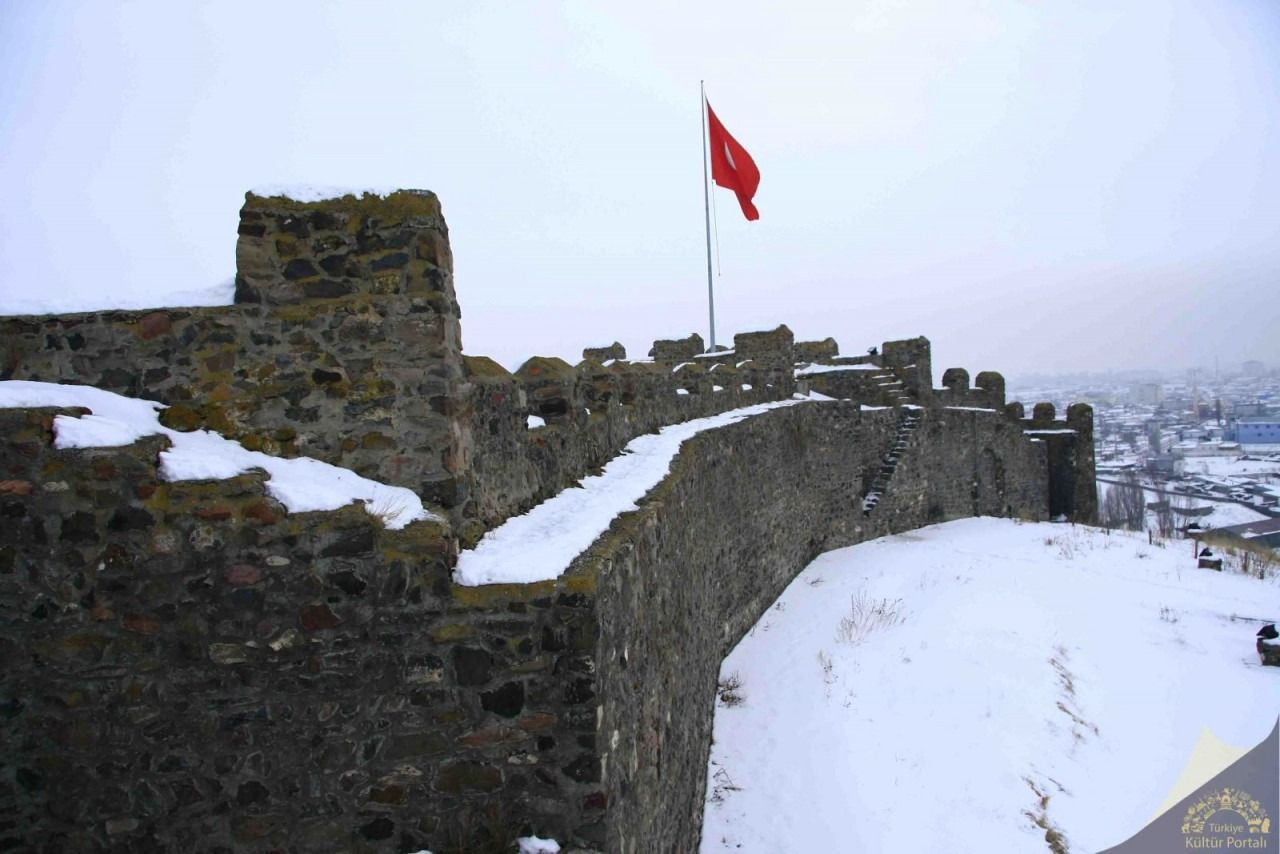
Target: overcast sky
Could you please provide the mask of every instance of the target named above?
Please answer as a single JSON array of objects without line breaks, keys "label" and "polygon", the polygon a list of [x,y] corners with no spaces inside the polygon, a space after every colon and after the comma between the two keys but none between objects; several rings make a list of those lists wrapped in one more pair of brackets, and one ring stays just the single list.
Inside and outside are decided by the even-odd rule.
[{"label": "overcast sky", "polygon": [[1263,361],[1280,362],[1280,3],[1275,0],[867,0],[697,3],[255,2],[65,2],[1,0],[0,14],[0,311],[14,312],[164,304],[233,275],[235,228],[245,189],[272,182],[419,187],[439,192],[450,228],[465,350],[514,366],[533,353],[578,358],[582,347],[620,340],[638,357],[654,338],[707,332],[698,81],[704,78],[715,111],[760,166],[759,222],[745,222],[731,193],[715,189],[722,274],[716,281],[718,337],[786,322],[801,339],[833,335],[850,354],[886,339],[924,334],[935,342],[935,382],[947,365],[1011,373]]}]

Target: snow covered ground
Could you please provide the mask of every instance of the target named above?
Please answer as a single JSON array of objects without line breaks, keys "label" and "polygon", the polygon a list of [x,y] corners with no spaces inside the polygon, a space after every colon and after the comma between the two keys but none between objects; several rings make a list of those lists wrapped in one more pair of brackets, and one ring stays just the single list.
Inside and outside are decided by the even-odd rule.
[{"label": "snow covered ground", "polygon": [[981,518],[957,521],[824,554],[806,568],[724,662],[720,679],[738,678],[741,703],[717,705],[702,852],[1046,852],[1045,827],[1058,829],[1073,852],[1092,852],[1120,843],[1142,828],[1162,807],[1205,727],[1229,745],[1248,749],[1267,736],[1280,708],[1280,670],[1260,666],[1254,646],[1259,620],[1280,620],[1280,583],[1197,569],[1186,540],[1148,547],[1145,536],[1069,526]]},{"label": "snow covered ground", "polygon": [[[1264,520],[1270,517],[1260,512],[1249,508],[1237,503],[1225,502],[1208,502],[1214,510],[1208,515],[1191,521],[1198,521],[1203,526],[1218,528],[1251,523]],[[1194,502],[1201,505],[1206,502]]]},{"label": "snow covered ground", "polygon": [[37,407],[85,407],[92,413],[81,417],[57,416],[54,426],[56,448],[110,447],[127,445],[146,435],[167,435],[173,446],[160,454],[160,476],[169,481],[229,478],[258,467],[268,472],[267,491],[291,512],[333,510],[355,501],[362,501],[368,511],[381,517],[388,528],[399,529],[411,522],[434,517],[411,490],[366,479],[347,469],[305,457],[286,459],[248,450],[239,444],[211,431],[180,432],[164,427],[157,418],[164,405],[153,401],[125,397],[88,386],[24,381],[0,381],[0,408]]},{"label": "snow covered ground", "polygon": [[1238,457],[1194,457],[1183,460],[1181,471],[1185,474],[1201,474],[1220,477],[1248,477],[1254,479],[1268,479],[1260,476],[1270,475],[1280,479],[1280,459],[1269,459],[1257,458],[1245,459]]},{"label": "snow covered ground", "polygon": [[[1174,514],[1175,521],[1179,526],[1194,521],[1207,528],[1217,528],[1251,523],[1268,519],[1268,515],[1234,501],[1220,500],[1206,496],[1178,493],[1145,488],[1144,497],[1147,504],[1169,501],[1176,507],[1211,507],[1211,513],[1198,517],[1186,517]],[[1117,484],[1101,480],[1097,483],[1099,507],[1103,506],[1107,492]],[[1146,513],[1145,529],[1159,531],[1159,523],[1156,511],[1148,509]]]}]

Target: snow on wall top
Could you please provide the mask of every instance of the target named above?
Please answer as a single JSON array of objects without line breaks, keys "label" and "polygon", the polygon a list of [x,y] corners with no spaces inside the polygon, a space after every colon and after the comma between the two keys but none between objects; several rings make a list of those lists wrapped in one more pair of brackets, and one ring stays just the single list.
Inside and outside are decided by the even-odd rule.
[{"label": "snow on wall top", "polygon": [[55,448],[109,447],[127,445],[145,436],[159,434],[168,437],[173,446],[160,454],[159,476],[169,481],[229,478],[259,467],[270,475],[265,488],[291,512],[334,510],[357,500],[370,511],[382,517],[388,528],[399,529],[414,521],[439,517],[425,509],[417,495],[407,488],[386,485],[360,476],[347,469],[305,457],[286,459],[252,451],[214,432],[203,430],[180,432],[161,425],[156,414],[166,406],[150,400],[130,398],[88,386],[24,381],[0,381],[0,408],[83,407],[92,412],[82,417],[58,416],[54,422]]},{"label": "snow on wall top", "polygon": [[670,465],[684,441],[704,431],[725,426],[768,411],[810,400],[797,394],[796,398],[754,405],[664,427],[655,433],[638,436],[605,466],[601,474],[583,478],[580,485],[565,489],[523,514],[513,517],[486,533],[474,549],[461,551],[454,572],[454,581],[465,586],[505,583],[530,583],[555,579],[605,531],[617,515],[637,508],[637,503],[670,472]]},{"label": "snow on wall top", "polygon": [[358,198],[369,195],[384,198],[398,191],[399,187],[376,186],[359,188],[306,184],[267,184],[251,188],[250,193],[264,198],[281,197],[302,203],[312,203],[349,196]]},{"label": "snow on wall top", "polygon": [[826,373],[856,371],[882,371],[880,367],[868,364],[836,365],[830,365],[814,364],[807,367],[796,369],[795,373],[796,377]]}]

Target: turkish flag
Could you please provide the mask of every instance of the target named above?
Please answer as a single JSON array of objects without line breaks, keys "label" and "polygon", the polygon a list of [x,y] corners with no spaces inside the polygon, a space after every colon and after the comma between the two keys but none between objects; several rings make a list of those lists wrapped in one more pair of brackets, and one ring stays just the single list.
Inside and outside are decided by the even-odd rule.
[{"label": "turkish flag", "polygon": [[759,170],[750,155],[724,127],[707,102],[706,104],[712,178],[717,185],[732,190],[736,195],[746,219],[751,221],[759,219],[759,214],[752,201],[758,187],[760,178]]}]

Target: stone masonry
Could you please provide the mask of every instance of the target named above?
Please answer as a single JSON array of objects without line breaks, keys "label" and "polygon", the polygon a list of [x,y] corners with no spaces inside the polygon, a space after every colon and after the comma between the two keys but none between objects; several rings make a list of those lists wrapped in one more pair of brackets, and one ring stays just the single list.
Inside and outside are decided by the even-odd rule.
[{"label": "stone masonry", "polygon": [[[512,851],[514,837],[535,833],[587,852],[686,852],[698,849],[718,663],[805,564],[822,551],[964,515],[1093,520],[1092,411],[1078,404],[1060,421],[1050,407],[1007,403],[1000,374],[949,369],[935,390],[927,339],[888,342],[866,356],[840,357],[836,341],[796,342],[787,327],[735,336],[734,349],[705,354],[700,336],[655,342],[651,360],[628,361],[620,344],[586,350],[580,364],[536,356],[512,373],[486,357],[463,355],[446,226],[434,194],[407,191],[310,203],[249,195],[240,215],[235,306],[0,319],[0,378],[76,382],[165,402],[164,422],[175,429],[211,428],[269,454],[313,456],[419,492],[442,516],[392,532],[355,506],[331,513],[290,514],[268,496],[261,472],[222,481],[167,483],[157,474],[163,436],[116,448],[61,450],[53,446],[55,410],[0,410],[0,649],[6,672],[0,691],[0,851]],[[668,477],[553,582],[462,588],[450,576],[457,553],[494,527],[602,466],[637,436],[671,424],[813,389],[838,400],[808,401],[701,434],[683,445]],[[863,502],[889,458],[893,475],[869,511]]]},{"label": "stone masonry", "polygon": [[236,305],[226,307],[96,312],[58,317],[0,318],[0,378],[80,383],[172,405],[165,413],[166,425],[178,429],[211,428],[270,454],[313,456],[379,480],[409,487],[436,502],[456,504],[465,450],[452,409],[462,392],[461,346],[447,230],[435,194],[405,190],[384,199],[346,197],[321,204],[248,196],[242,212],[237,245]]}]

